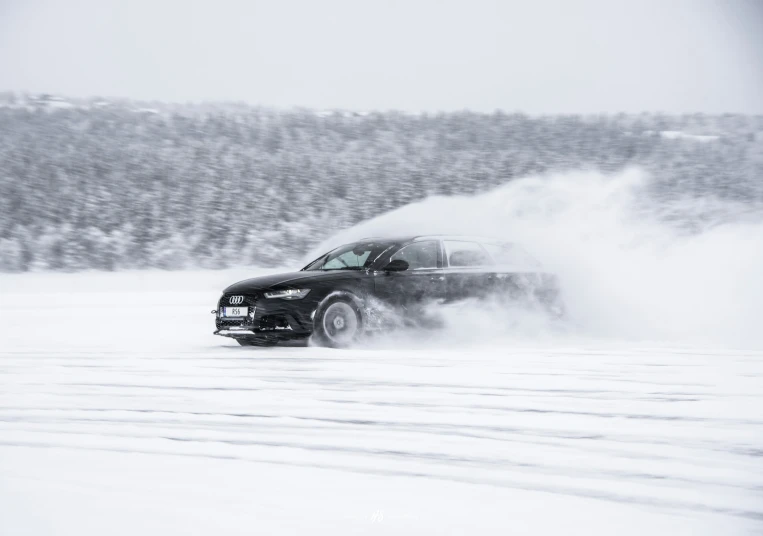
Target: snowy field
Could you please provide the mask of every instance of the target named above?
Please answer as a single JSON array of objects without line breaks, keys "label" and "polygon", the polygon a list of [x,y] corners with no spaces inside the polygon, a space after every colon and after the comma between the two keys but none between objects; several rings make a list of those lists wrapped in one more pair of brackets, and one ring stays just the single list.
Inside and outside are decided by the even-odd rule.
[{"label": "snowy field", "polygon": [[211,311],[222,287],[245,274],[226,272],[0,275],[0,529],[1,535],[270,534],[756,534],[763,530],[763,352],[573,339],[451,341],[444,332],[411,344],[383,344],[371,349],[333,350],[307,347],[243,348],[214,335]]}]

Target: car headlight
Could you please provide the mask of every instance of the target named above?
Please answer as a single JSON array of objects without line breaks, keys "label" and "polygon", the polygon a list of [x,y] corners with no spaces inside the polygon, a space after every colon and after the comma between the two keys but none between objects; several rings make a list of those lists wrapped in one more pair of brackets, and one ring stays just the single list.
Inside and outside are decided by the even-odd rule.
[{"label": "car headlight", "polygon": [[310,289],[285,289],[283,290],[278,290],[266,292],[264,294],[265,297],[270,299],[277,298],[289,300],[293,300],[300,299],[304,298],[310,291]]}]

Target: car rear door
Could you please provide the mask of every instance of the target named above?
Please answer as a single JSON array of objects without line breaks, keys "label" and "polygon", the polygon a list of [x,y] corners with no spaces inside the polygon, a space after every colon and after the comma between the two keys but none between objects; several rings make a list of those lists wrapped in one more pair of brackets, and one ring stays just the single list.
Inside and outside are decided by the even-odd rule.
[{"label": "car rear door", "polygon": [[493,289],[496,275],[494,262],[492,258],[478,242],[457,239],[449,240],[445,239],[443,243],[444,260],[445,265],[443,270],[446,278],[447,294],[448,301],[458,301],[470,298],[478,298],[490,295]]},{"label": "car rear door", "polygon": [[559,292],[558,282],[554,276],[544,273],[542,265],[526,251],[518,245],[510,243],[491,243],[487,242],[481,244],[496,262],[494,276],[491,280],[495,294],[501,298],[513,300],[528,300],[532,302],[553,303],[557,300]]}]

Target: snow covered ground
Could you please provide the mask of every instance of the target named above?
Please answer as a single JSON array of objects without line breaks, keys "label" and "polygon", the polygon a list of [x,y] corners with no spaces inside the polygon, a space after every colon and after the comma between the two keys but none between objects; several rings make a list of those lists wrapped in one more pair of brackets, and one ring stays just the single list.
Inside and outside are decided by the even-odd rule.
[{"label": "snow covered ground", "polygon": [[407,344],[382,344],[370,349],[335,350],[303,347],[243,348],[213,335],[212,309],[223,286],[245,274],[226,272],[1,275],[0,280],[0,535],[229,534],[748,534],[763,532],[763,352],[566,337],[477,341],[441,333]]}]

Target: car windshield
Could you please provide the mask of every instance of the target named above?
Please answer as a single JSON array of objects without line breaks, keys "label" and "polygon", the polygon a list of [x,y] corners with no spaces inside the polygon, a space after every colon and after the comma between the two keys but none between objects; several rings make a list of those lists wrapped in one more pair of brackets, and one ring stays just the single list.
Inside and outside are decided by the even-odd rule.
[{"label": "car windshield", "polygon": [[368,268],[378,256],[393,244],[389,242],[360,242],[343,246],[332,251],[315,260],[303,269],[308,271],[323,270],[360,270]]}]

